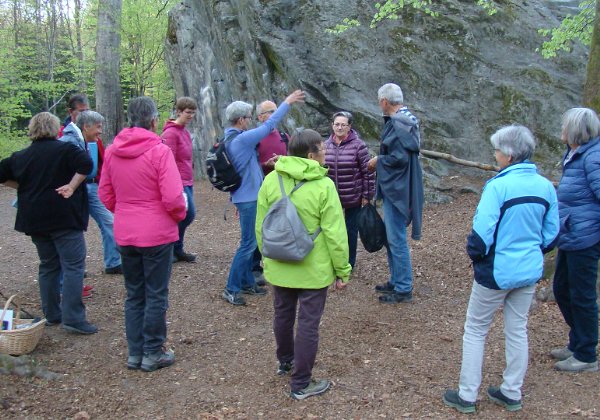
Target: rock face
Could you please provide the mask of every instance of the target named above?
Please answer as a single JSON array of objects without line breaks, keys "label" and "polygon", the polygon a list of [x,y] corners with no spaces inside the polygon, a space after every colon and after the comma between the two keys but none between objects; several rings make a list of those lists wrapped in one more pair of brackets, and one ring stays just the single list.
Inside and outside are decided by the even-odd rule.
[{"label": "rock face", "polygon": [[[451,153],[461,158],[493,163],[493,152],[488,137],[501,125],[520,122],[532,129],[539,142],[536,158],[549,174],[559,159],[562,149],[559,142],[560,116],[567,109],[579,104],[585,75],[586,53],[582,47],[554,61],[546,61],[535,51],[543,41],[536,29],[555,26],[565,7],[565,2],[531,1],[501,1],[497,15],[489,16],[471,1],[449,0],[438,6],[440,16],[433,18],[408,8],[396,21],[384,21],[375,29],[368,29],[369,17],[374,13],[373,2],[360,0],[184,0],[170,12],[167,46],[167,58],[178,95],[190,95],[198,100],[200,108],[192,130],[196,140],[198,176],[204,173],[202,162],[211,143],[223,133],[225,107],[235,99],[257,104],[266,98],[280,102],[291,90],[302,87],[309,95],[306,104],[294,108],[283,127],[290,132],[299,127],[315,128],[326,135],[330,132],[329,117],[337,110],[350,110],[355,116],[354,127],[371,146],[376,146],[381,123],[376,91],[383,83],[394,82],[403,88],[406,105],[421,119],[423,148]],[[325,29],[333,26],[346,16],[359,18],[365,24],[339,35],[327,34]]]}]

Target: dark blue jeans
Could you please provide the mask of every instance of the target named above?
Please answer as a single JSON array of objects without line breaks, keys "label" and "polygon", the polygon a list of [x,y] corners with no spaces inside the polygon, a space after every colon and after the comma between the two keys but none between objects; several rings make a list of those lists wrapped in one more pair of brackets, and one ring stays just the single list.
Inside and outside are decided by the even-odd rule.
[{"label": "dark blue jeans", "polygon": [[600,243],[591,247],[576,251],[558,251],[556,259],[556,269],[554,278],[553,289],[556,301],[567,324],[570,328],[568,348],[573,352],[576,359],[582,362],[590,363],[597,361],[596,350],[598,342],[598,313],[596,283],[597,277],[598,263],[600,256]]},{"label": "dark blue jeans", "polygon": [[[319,343],[319,325],[324,310],[328,288],[316,289],[298,289],[273,286],[274,308],[273,328],[277,346],[276,353],[279,362],[294,362],[294,367],[290,379],[291,391],[298,391],[306,387],[311,379]],[[298,324],[295,336],[294,335],[294,327],[296,316],[296,309],[298,305]]]},{"label": "dark blue jeans", "polygon": [[239,293],[243,287],[250,287],[256,284],[252,271],[254,253],[257,247],[255,232],[255,226],[257,206],[257,201],[252,202],[234,203],[238,210],[240,223],[241,235],[240,244],[232,261],[227,283],[226,288],[230,293]]},{"label": "dark blue jeans", "polygon": [[[82,300],[82,293],[86,251],[83,230],[62,230],[42,235],[31,235],[32,241],[36,247],[40,259],[39,272],[39,285],[43,311],[46,318],[50,321],[57,321],[61,319],[64,324],[73,325],[86,321],[85,307]],[[63,274],[62,297],[62,306],[61,303],[61,270]]]},{"label": "dark blue jeans", "polygon": [[346,226],[348,238],[349,252],[349,261],[350,265],[354,268],[356,260],[357,247],[358,237],[358,229],[357,218],[361,208],[360,206],[358,207],[348,208],[344,209]]},{"label": "dark blue jeans", "polygon": [[168,306],[168,286],[171,273],[172,263],[173,243],[150,247],[118,246],[122,259],[122,266],[127,296],[125,303],[125,324],[129,355],[138,356],[147,353],[153,353],[160,350],[166,339],[167,330],[166,321],[166,313]]},{"label": "dark blue jeans", "polygon": [[186,194],[188,203],[188,208],[186,213],[186,217],[178,223],[179,237],[178,241],[175,242],[174,247],[174,252],[182,252],[184,248],[184,240],[185,232],[188,226],[192,223],[195,218],[196,212],[195,204],[194,203],[193,186],[184,186],[184,193]]}]

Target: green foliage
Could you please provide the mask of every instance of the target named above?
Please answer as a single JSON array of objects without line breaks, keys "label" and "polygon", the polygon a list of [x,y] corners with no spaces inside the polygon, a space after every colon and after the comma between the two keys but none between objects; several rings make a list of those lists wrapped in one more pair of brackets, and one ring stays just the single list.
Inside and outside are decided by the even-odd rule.
[{"label": "green foliage", "polygon": [[550,36],[550,40],[544,42],[541,48],[541,52],[544,58],[551,58],[556,57],[559,51],[571,51],[574,42],[578,40],[585,45],[590,45],[591,38],[595,13],[595,0],[584,0],[579,5],[579,14],[568,16],[563,20],[558,28],[546,29],[541,29],[537,32],[545,36]]},{"label": "green foliage", "polygon": [[[371,28],[375,28],[382,20],[397,20],[401,16],[404,9],[408,8],[422,12],[428,16],[435,17],[440,13],[434,9],[434,0],[387,0],[383,2],[378,2],[373,5],[378,10],[373,16],[369,25]],[[350,18],[344,18],[341,23],[337,24],[332,28],[327,28],[325,32],[338,35],[354,27],[362,26],[358,19]],[[493,0],[476,0],[476,3],[482,7],[489,15],[494,15],[497,11],[496,7]]]},{"label": "green foliage", "polygon": [[0,133],[0,159],[3,159],[9,156],[14,152],[22,149],[28,146],[30,143],[29,139],[27,138],[24,129],[19,131],[14,131],[10,133]]}]

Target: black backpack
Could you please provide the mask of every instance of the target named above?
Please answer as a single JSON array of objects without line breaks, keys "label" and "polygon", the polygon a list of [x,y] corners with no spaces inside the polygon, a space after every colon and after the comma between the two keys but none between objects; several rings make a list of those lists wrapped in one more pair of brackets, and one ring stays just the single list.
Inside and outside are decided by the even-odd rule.
[{"label": "black backpack", "polygon": [[216,189],[226,192],[233,192],[237,190],[241,184],[241,179],[228,155],[226,148],[226,144],[232,141],[240,132],[235,131],[228,137],[219,140],[209,149],[206,160],[206,167],[209,180]]}]

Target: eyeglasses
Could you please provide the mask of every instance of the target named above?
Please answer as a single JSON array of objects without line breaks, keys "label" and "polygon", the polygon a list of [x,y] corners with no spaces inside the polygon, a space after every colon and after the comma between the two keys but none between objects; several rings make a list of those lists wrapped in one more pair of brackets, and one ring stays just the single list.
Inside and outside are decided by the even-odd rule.
[{"label": "eyeglasses", "polygon": [[272,114],[277,110],[267,110],[262,112],[258,115]]},{"label": "eyeglasses", "polygon": [[349,124],[343,123],[334,123],[333,126],[336,127],[341,128],[345,128],[349,126]]},{"label": "eyeglasses", "polygon": [[252,119],[252,116],[245,116],[242,118],[247,119]]}]

